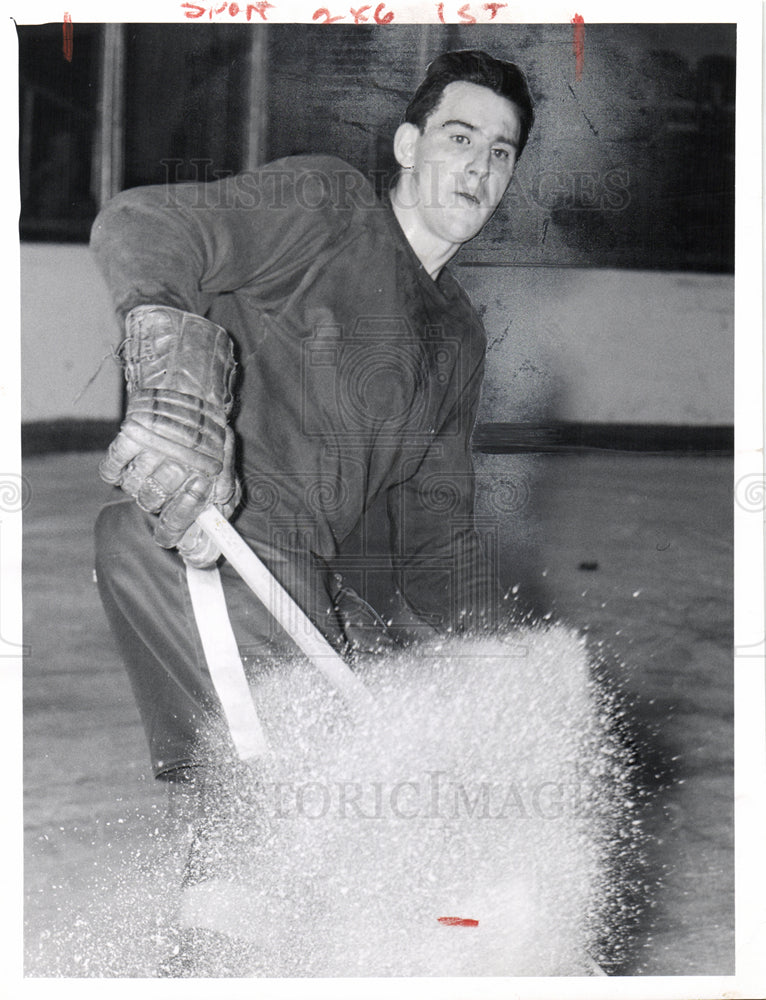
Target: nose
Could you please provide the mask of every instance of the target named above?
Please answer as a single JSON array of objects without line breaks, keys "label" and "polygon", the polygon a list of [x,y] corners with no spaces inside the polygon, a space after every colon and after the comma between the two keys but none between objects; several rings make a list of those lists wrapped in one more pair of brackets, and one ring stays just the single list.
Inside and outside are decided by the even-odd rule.
[{"label": "nose", "polygon": [[479,181],[483,181],[490,173],[490,149],[484,150],[473,148],[472,155],[467,167],[467,171],[471,176],[476,177]]}]

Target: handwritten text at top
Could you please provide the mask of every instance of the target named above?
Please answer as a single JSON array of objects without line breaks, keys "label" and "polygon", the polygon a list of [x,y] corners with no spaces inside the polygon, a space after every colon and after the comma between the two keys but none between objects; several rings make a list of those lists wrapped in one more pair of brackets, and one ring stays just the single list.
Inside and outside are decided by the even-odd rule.
[{"label": "handwritten text at top", "polygon": [[[201,18],[214,19],[237,19],[251,21],[277,20],[278,5],[267,0],[258,0],[254,3],[240,3],[231,0],[209,3],[197,3],[186,0],[180,5],[186,19],[197,20]],[[354,24],[372,23],[386,26],[396,19],[396,9],[389,9],[385,3],[368,4],[346,7],[339,3],[333,7],[319,7],[312,13],[311,20],[317,23],[335,23],[341,21]],[[473,24],[495,20],[499,12],[509,5],[495,0],[457,4],[438,2],[433,5],[438,22],[456,21],[463,24]]]}]

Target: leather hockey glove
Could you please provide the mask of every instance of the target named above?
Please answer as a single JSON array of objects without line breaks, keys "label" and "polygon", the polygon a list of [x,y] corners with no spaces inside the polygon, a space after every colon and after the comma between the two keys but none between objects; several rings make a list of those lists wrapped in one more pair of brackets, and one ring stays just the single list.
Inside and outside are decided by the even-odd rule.
[{"label": "leather hockey glove", "polygon": [[201,317],[171,307],[146,305],[135,307],[126,317],[126,338],[122,346],[128,395],[126,414],[121,429],[98,468],[103,481],[120,486],[144,510],[159,516],[153,537],[164,548],[176,547],[187,562],[199,567],[211,566],[221,553],[194,521],[199,513],[212,502],[228,519],[241,498],[234,470],[234,434],[227,421],[233,404],[233,384],[236,368],[231,340],[224,329]]},{"label": "leather hockey glove", "polygon": [[340,573],[334,573],[331,579],[330,584],[333,607],[341,626],[344,639],[343,654],[353,659],[359,655],[380,654],[396,648],[397,644],[386,623],[370,604],[361,597],[355,589],[345,583]]}]

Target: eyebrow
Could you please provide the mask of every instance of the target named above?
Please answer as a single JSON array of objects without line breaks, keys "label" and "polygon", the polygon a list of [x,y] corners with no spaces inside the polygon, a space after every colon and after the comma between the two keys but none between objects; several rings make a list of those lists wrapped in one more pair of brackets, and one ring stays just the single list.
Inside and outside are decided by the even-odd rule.
[{"label": "eyebrow", "polygon": [[[442,123],[441,128],[444,128],[450,126],[460,126],[470,131],[477,131],[477,127],[467,122],[456,119],[451,119]],[[506,144],[514,149],[518,149],[518,142],[507,137],[503,136],[498,136],[494,141]]]}]

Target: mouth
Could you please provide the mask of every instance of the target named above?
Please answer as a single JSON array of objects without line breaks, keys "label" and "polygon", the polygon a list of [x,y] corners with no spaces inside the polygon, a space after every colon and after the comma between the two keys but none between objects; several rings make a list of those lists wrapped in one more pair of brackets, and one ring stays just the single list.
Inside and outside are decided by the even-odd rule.
[{"label": "mouth", "polygon": [[477,196],[465,191],[456,192],[458,197],[465,200],[470,204],[477,207],[480,206],[481,202]]}]

